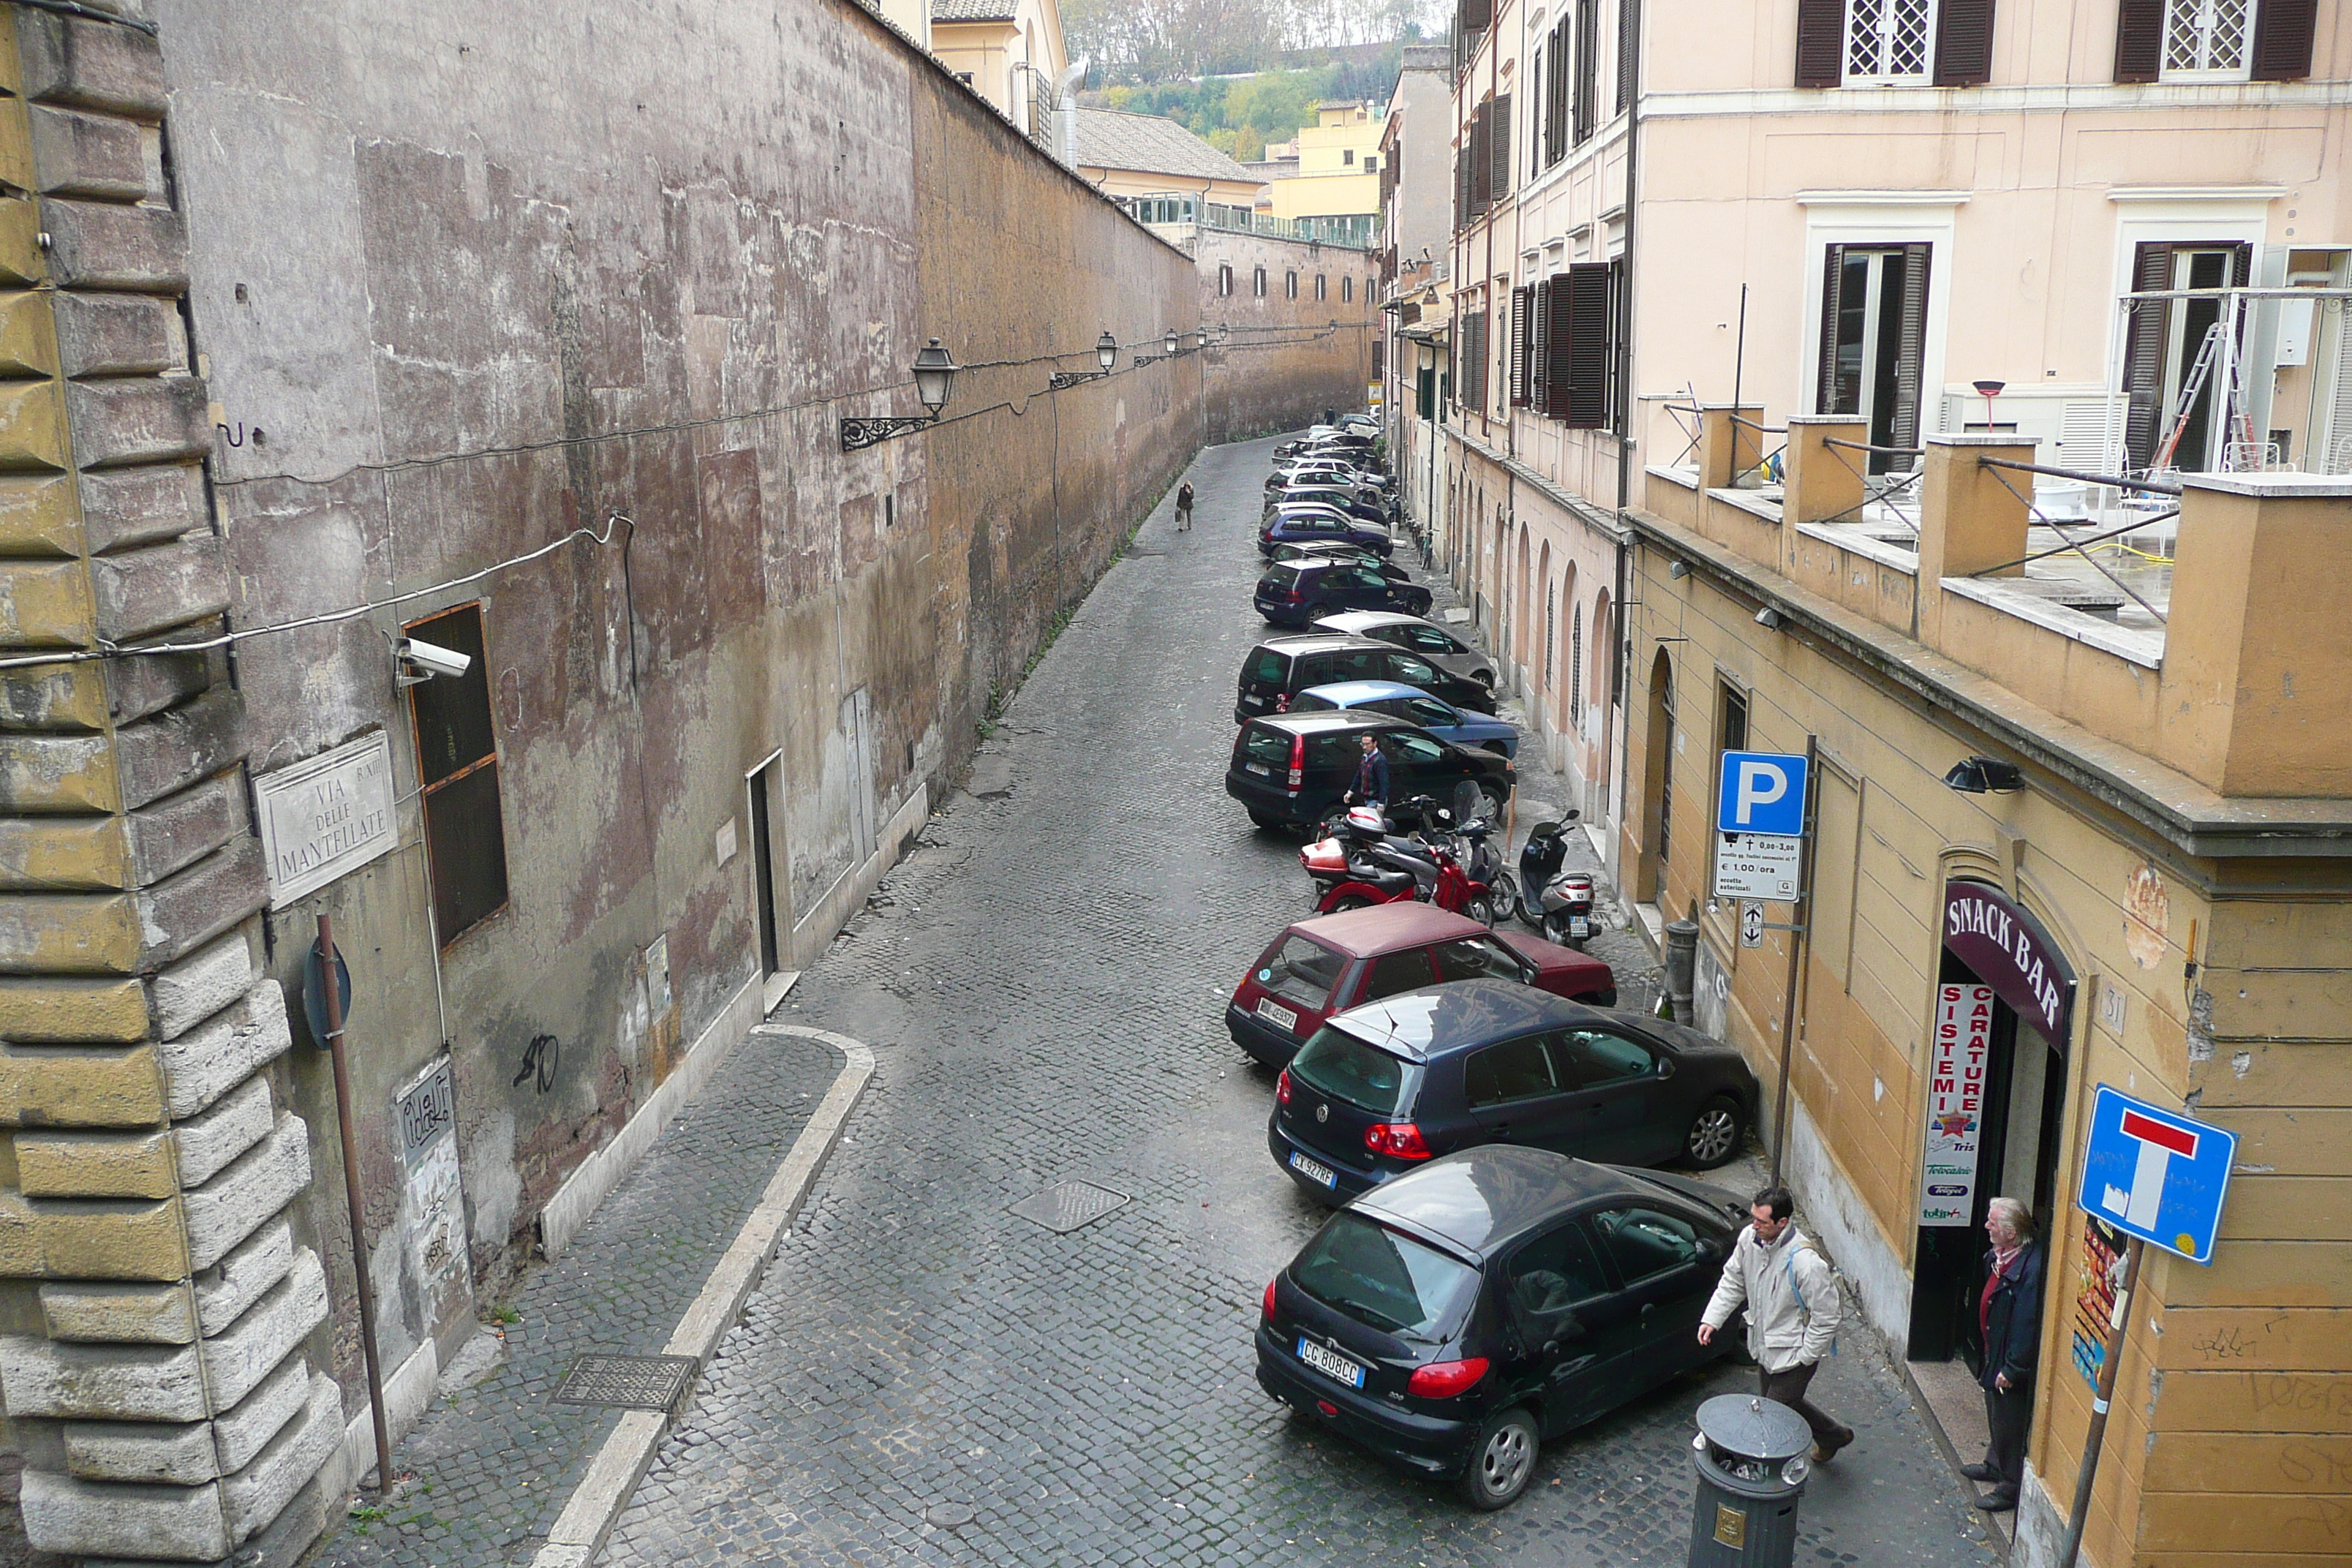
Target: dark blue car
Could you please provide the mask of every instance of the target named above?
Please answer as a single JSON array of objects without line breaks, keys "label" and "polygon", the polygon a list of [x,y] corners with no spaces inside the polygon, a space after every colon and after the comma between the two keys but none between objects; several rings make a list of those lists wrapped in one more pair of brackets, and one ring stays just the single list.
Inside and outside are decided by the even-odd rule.
[{"label": "dark blue car", "polygon": [[1343,541],[1357,544],[1384,557],[1391,553],[1394,544],[1387,530],[1323,506],[1284,507],[1264,521],[1259,537],[1259,552],[1269,555],[1277,543],[1321,541]]},{"label": "dark blue car", "polygon": [[1318,617],[1341,607],[1387,609],[1417,616],[1425,614],[1432,601],[1431,589],[1391,579],[1377,569],[1347,562],[1312,560],[1276,563],[1259,578],[1254,595],[1254,605],[1268,622],[1282,626],[1307,626]]},{"label": "dark blue car", "polygon": [[1302,690],[1292,699],[1287,712],[1337,710],[1360,710],[1385,713],[1405,720],[1449,743],[1488,750],[1508,758],[1515,758],[1520,733],[1516,726],[1498,718],[1462,710],[1420,689],[1393,681],[1366,680],[1332,684]]}]

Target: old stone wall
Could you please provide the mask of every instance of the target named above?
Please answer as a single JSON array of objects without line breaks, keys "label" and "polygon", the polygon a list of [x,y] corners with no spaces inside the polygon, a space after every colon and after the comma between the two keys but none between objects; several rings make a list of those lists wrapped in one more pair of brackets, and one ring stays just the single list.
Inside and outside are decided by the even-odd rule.
[{"label": "old stone wall", "polygon": [[1201,320],[1212,331],[1202,378],[1210,442],[1237,440],[1304,426],[1327,413],[1363,409],[1373,375],[1373,344],[1379,337],[1378,260],[1369,252],[1265,236],[1202,227],[1192,243],[1198,267]]},{"label": "old stone wall", "polygon": [[222,648],[26,666],[35,650],[67,654],[212,639],[232,598],[227,558],[205,500],[205,389],[191,366],[181,310],[188,282],[184,216],[163,155],[164,80],[155,40],[137,28],[11,7],[0,22],[0,1101],[9,1131],[0,1168],[0,1398],[25,1463],[21,1512],[34,1549],[79,1555],[286,1562],[318,1531],[327,1503],[319,1473],[341,1443],[344,1416],[322,1333],[329,1297],[304,1191],[312,1175],[311,1130],[299,1113],[283,991],[263,973],[265,876],[240,775],[248,719]]}]

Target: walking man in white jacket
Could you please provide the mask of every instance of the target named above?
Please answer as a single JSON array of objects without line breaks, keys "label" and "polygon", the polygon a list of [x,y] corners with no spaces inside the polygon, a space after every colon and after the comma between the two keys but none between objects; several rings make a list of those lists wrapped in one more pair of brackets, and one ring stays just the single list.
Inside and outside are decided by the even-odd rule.
[{"label": "walking man in white jacket", "polygon": [[1777,1184],[1758,1193],[1751,1205],[1752,1225],[1740,1232],[1696,1333],[1706,1345],[1743,1304],[1748,1308],[1748,1347],[1760,1368],[1760,1394],[1791,1408],[1807,1422],[1814,1436],[1813,1460],[1823,1463],[1853,1440],[1854,1432],[1809,1402],[1806,1392],[1822,1357],[1831,1352],[1842,1317],[1841,1291],[1826,1259],[1792,1224],[1793,1196]]}]

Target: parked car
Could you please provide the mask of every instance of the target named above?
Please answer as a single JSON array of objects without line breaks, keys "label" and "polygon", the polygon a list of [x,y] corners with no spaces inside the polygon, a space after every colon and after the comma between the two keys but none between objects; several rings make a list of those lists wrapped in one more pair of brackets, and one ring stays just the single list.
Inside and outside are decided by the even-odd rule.
[{"label": "parked car", "polygon": [[1392,509],[1389,505],[1363,499],[1351,489],[1339,487],[1308,486],[1266,491],[1265,514],[1268,517],[1284,505],[1318,504],[1331,507],[1377,527],[1388,528]]},{"label": "parked car", "polygon": [[1494,662],[1468,642],[1442,626],[1423,618],[1386,612],[1342,612],[1317,622],[1321,628],[1384,642],[1406,649],[1453,674],[1471,679],[1491,688],[1495,681]]},{"label": "parked car", "polygon": [[1276,563],[1309,560],[1335,560],[1369,567],[1381,573],[1393,582],[1409,583],[1412,579],[1406,568],[1391,557],[1384,558],[1368,548],[1345,540],[1320,540],[1276,544],[1269,557]]},{"label": "parked car", "polygon": [[1269,475],[1265,489],[1283,489],[1308,483],[1330,484],[1354,488],[1370,498],[1383,498],[1392,480],[1388,476],[1372,469],[1359,468],[1343,459],[1317,458],[1302,461],[1284,460]]},{"label": "parked car", "polygon": [[1470,789],[1486,798],[1480,813],[1498,821],[1517,783],[1511,763],[1493,753],[1450,745],[1387,715],[1337,711],[1250,720],[1238,731],[1226,778],[1227,793],[1244,805],[1254,824],[1265,828],[1302,827],[1319,822],[1342,805],[1357,774],[1361,753],[1359,737],[1370,731],[1388,760],[1392,800],[1425,794],[1445,802],[1465,797]]},{"label": "parked car", "polygon": [[1333,1013],[1399,993],[1470,978],[1500,978],[1599,1007],[1614,1006],[1617,990],[1610,966],[1595,958],[1513,931],[1487,929],[1477,921],[1418,901],[1403,901],[1296,921],[1274,940],[1239,983],[1226,1009],[1227,1029],[1240,1048],[1270,1067],[1282,1068]]},{"label": "parked car", "polygon": [[1263,524],[1259,535],[1259,552],[1268,555],[1278,543],[1314,541],[1334,541],[1353,543],[1384,556],[1393,551],[1393,540],[1386,530],[1319,506],[1285,507]]},{"label": "parked car", "polygon": [[1255,1341],[1258,1382],[1268,1394],[1407,1470],[1455,1480],[1462,1499],[1481,1510],[1507,1507],[1528,1484],[1540,1445],[1727,1352],[1741,1335],[1720,1332],[1709,1347],[1697,1343],[1696,1328],[1747,1213],[1739,1199],[1717,1187],[1683,1177],[1614,1168],[1533,1149],[1490,1145],[1434,1161],[1338,1212],[1265,1289]]},{"label": "parked car", "polygon": [[1444,671],[1415,654],[1369,638],[1321,631],[1269,639],[1255,646],[1246,657],[1240,674],[1234,718],[1237,724],[1256,716],[1282,712],[1290,698],[1307,689],[1353,680],[1390,680],[1418,688],[1457,707],[1492,714],[1496,702],[1491,689],[1477,681]]},{"label": "parked car", "polygon": [[1429,588],[1391,580],[1376,569],[1337,561],[1306,561],[1274,564],[1258,579],[1253,603],[1265,619],[1277,625],[1302,626],[1339,607],[1383,608],[1412,614],[1425,613],[1433,602]]},{"label": "parked car", "polygon": [[1515,760],[1519,738],[1518,727],[1498,718],[1464,711],[1414,687],[1392,681],[1353,681],[1307,689],[1293,696],[1286,711],[1294,713],[1341,709],[1386,713],[1404,720],[1453,744],[1481,748]]},{"label": "parked car", "polygon": [[1406,1173],[1433,1157],[1485,1142],[1522,1143],[1583,1159],[1646,1165],[1681,1159],[1709,1168],[1736,1156],[1759,1106],[1757,1081],[1738,1051],[1678,1026],[1584,1006],[1520,984],[1483,978],[1404,993],[1336,1014],[1299,1049],[1280,1082],[1267,1136],[1276,1162],[1300,1187],[1335,1205]]}]

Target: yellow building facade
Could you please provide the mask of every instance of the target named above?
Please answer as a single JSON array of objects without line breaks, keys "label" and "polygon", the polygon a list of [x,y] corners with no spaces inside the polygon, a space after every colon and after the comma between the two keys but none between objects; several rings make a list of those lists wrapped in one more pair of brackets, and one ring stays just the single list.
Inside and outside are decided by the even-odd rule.
[{"label": "yellow building facade", "polygon": [[1383,123],[1365,102],[1328,101],[1317,104],[1318,124],[1298,131],[1298,170],[1296,175],[1273,181],[1268,187],[1272,216],[1284,219],[1365,217],[1367,244],[1381,208],[1379,162]]},{"label": "yellow building facade", "polygon": [[[1649,505],[1629,510],[1626,808],[1619,833],[1629,893],[1666,921],[1696,923],[1698,1022],[1745,1050],[1766,1089],[1767,1140],[1785,1115],[1784,1169],[1867,1317],[1928,1390],[1972,1334],[1981,1237],[1945,1172],[1930,1173],[1938,1020],[1958,996],[1987,1006],[1972,1187],[2026,1201],[2050,1250],[2038,1382],[2013,1563],[2056,1563],[2075,1495],[2124,1238],[2075,1205],[2088,1106],[2102,1085],[2237,1134],[2234,1176],[2212,1256],[2197,1261],[2150,1247],[2126,1317],[2109,1425],[2085,1522],[2084,1561],[2106,1568],[2298,1564],[2341,1560],[2352,1503],[2352,479],[2284,473],[2184,476],[2169,572],[2118,577],[2158,613],[2153,631],[2056,604],[2076,588],[2029,555],[2054,545],[2029,515],[2031,435],[1928,436],[1914,556],[1891,550],[1864,523],[1863,426],[1845,416],[1791,419],[1780,499],[1733,485],[1763,454],[1729,408],[1696,409],[1696,467],[1650,469]],[[1799,752],[1818,747],[1810,931],[1793,970],[1783,930],[1743,946],[1738,900],[1712,899],[1718,756],[1727,749]],[[1968,758],[2019,770],[1972,794],[1949,781]]]}]

